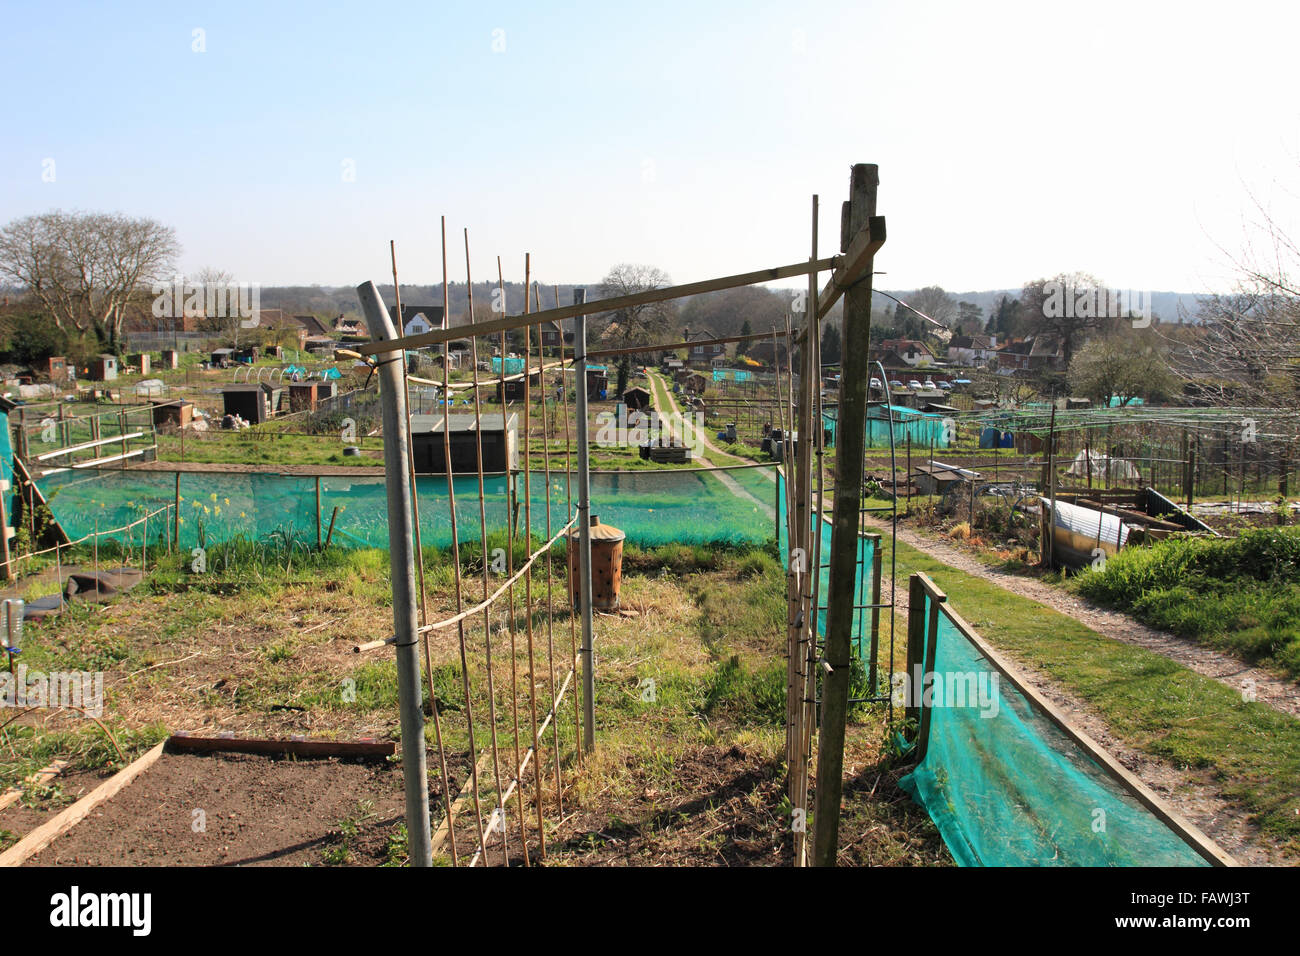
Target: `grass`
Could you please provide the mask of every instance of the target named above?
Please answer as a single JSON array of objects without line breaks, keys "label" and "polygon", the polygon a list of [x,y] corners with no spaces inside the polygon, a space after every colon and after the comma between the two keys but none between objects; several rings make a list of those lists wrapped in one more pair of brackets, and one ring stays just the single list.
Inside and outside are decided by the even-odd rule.
[{"label": "grass", "polygon": [[897,545],[899,580],[915,571],[927,572],[948,595],[954,609],[996,646],[1059,683],[1064,690],[1084,701],[1125,744],[1176,766],[1204,774],[1216,788],[1245,811],[1269,839],[1293,853],[1300,853],[1300,798],[1294,784],[1300,777],[1300,722],[1261,703],[1244,700],[1241,692],[1190,670],[1164,656],[1099,635],[1077,621],[984,580],[949,567],[900,541]]},{"label": "grass", "polygon": [[1078,575],[1072,585],[1086,597],[1129,612],[1148,624],[1235,654],[1246,660],[1272,666],[1296,681],[1300,677],[1300,550],[1300,527],[1251,529],[1234,538],[1171,539],[1148,547],[1127,549],[1108,559],[1103,569]]}]

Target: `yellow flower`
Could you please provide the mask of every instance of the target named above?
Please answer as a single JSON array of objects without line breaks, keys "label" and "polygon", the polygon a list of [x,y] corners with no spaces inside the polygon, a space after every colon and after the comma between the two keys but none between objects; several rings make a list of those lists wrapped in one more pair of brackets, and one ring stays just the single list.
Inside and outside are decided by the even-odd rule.
[{"label": "yellow flower", "polygon": [[210,510],[207,506],[203,506],[203,510],[204,514],[211,514]]},{"label": "yellow flower", "polygon": [[220,506],[216,506],[214,510],[214,516],[220,516],[221,511],[221,507]]},{"label": "yellow flower", "polygon": [[239,515],[240,518],[243,519],[247,517],[246,513],[242,511],[241,511]]},{"label": "yellow flower", "polygon": [[230,502],[229,498],[223,498],[223,502],[225,506],[229,507],[230,506]]},{"label": "yellow flower", "polygon": [[214,502],[216,502],[218,498],[217,494],[215,492],[210,494],[210,499]]}]

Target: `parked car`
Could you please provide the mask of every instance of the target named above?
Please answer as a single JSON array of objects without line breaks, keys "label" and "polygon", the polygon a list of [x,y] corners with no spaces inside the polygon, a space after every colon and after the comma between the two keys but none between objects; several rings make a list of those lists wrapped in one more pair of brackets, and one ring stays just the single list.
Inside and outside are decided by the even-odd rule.
[{"label": "parked car", "polygon": [[953,387],[952,383],[946,380],[940,380],[935,384],[938,388],[946,390],[951,390]]},{"label": "parked car", "polygon": [[889,384],[891,388],[900,388],[904,387],[902,381],[898,380],[890,380]]},{"label": "parked car", "polygon": [[934,381],[928,378],[924,383],[924,388],[933,390],[937,388],[937,387]]},{"label": "parked car", "polygon": [[869,383],[869,387],[872,389],[881,389],[881,383],[879,379],[872,377]]},{"label": "parked car", "polygon": [[919,389],[923,387],[921,383],[917,380],[913,379],[906,384],[909,389]]}]

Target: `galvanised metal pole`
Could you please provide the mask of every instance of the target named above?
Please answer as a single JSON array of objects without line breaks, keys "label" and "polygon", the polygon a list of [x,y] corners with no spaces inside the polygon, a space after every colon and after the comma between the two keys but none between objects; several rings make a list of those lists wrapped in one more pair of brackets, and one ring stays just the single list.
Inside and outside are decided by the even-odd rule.
[{"label": "galvanised metal pole", "polygon": [[[393,602],[393,609],[409,860],[412,866],[430,867],[432,863],[430,817],[418,638],[414,543],[413,494],[408,459],[407,396],[403,373],[404,351],[376,354],[379,370]],[[373,282],[368,281],[356,288],[369,328],[383,340],[395,340],[399,335]]]},{"label": "galvanised metal pole", "polygon": [[[595,719],[594,637],[593,633],[590,516],[590,479],[587,368],[586,315],[577,315],[575,319],[575,363],[576,391],[579,551],[579,591],[582,637],[581,654],[583,666],[583,703],[584,707],[583,748],[586,753],[594,752],[595,745],[594,723]],[[574,292],[574,305],[585,304],[585,288],[576,288]]]}]

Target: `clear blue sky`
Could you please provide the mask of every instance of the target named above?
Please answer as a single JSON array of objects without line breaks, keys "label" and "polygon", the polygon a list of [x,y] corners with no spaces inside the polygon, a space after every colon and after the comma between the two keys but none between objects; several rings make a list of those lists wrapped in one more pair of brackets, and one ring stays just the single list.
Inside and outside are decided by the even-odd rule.
[{"label": "clear blue sky", "polygon": [[[453,279],[465,277],[460,228],[470,227],[476,278],[494,278],[499,253],[510,277],[521,278],[523,252],[531,251],[541,281],[595,281],[616,261],[653,263],[682,282],[802,259],[809,253],[809,196],[823,196],[822,252],[837,242],[838,207],[854,160],[881,164],[880,211],[889,219],[890,241],[876,261],[888,289],[939,283],[952,290],[1006,287],[1057,271],[1089,270],[1117,287],[1195,291],[1221,284],[1225,262],[1216,245],[1239,250],[1257,196],[1290,226],[1300,178],[1294,45],[1300,15],[1292,4],[1110,3],[667,3],[573,3],[549,11],[538,3],[4,3],[1,73],[7,93],[0,147],[0,221],[56,207],[151,215],[177,228],[187,270],[211,265],[253,282],[347,284],[388,277],[388,239],[397,239],[403,282],[438,280],[437,216],[448,215]],[[343,181],[344,161],[354,162],[355,182]],[[197,28],[207,50],[193,52]],[[41,180],[51,158],[55,181]]]}]

